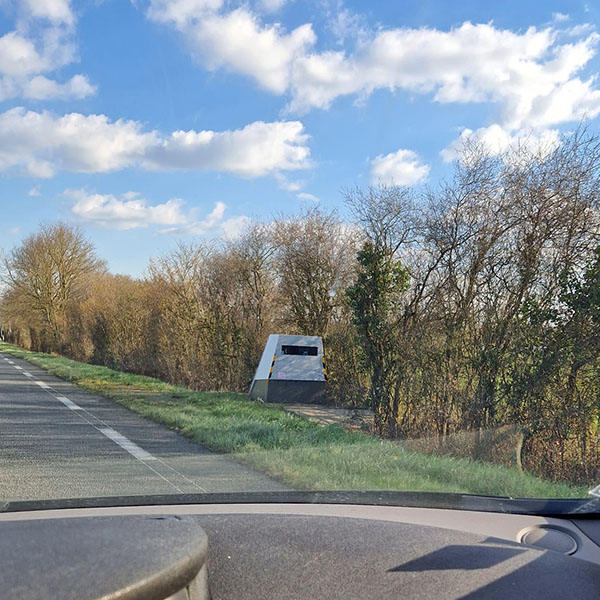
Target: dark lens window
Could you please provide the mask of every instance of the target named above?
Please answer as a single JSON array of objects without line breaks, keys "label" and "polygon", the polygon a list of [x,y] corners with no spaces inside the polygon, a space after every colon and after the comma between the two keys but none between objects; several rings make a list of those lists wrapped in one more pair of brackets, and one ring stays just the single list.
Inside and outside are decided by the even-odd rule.
[{"label": "dark lens window", "polygon": [[310,356],[318,356],[318,348],[311,346],[302,346],[282,345],[283,354],[291,355]]}]

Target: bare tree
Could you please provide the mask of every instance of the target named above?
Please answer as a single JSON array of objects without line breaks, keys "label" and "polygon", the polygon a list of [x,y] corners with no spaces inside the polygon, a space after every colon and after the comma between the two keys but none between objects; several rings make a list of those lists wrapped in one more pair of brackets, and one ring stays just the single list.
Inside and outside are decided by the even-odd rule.
[{"label": "bare tree", "polygon": [[343,291],[351,279],[353,274],[357,234],[339,220],[335,212],[325,213],[316,207],[292,219],[278,219],[271,225],[277,248],[275,260],[281,298],[283,303],[288,309],[287,320],[298,332],[309,335],[325,335],[333,312],[343,300]]},{"label": "bare tree", "polygon": [[105,265],[96,255],[93,245],[86,240],[81,230],[64,223],[53,225],[44,225],[39,232],[28,237],[4,259],[4,282],[9,294],[20,299],[23,309],[37,315],[42,328],[43,344],[47,349],[58,350],[61,342],[61,332],[64,327],[66,312],[69,304],[82,298],[89,285],[92,276],[105,270]]},{"label": "bare tree", "polygon": [[207,341],[210,324],[210,316],[203,301],[207,276],[207,261],[213,251],[208,245],[192,245],[179,244],[176,249],[162,257],[150,261],[149,273],[153,299],[157,312],[157,326],[158,362],[163,373],[172,381],[198,387],[206,386],[207,360]]}]

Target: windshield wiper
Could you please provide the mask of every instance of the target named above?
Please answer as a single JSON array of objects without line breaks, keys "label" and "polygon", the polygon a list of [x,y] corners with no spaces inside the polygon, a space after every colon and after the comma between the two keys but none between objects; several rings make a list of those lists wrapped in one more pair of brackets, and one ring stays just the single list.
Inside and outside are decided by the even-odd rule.
[{"label": "windshield wiper", "polygon": [[204,493],[192,494],[118,496],[64,499],[12,501],[0,507],[1,512],[35,511],[41,510],[109,507],[204,504],[271,504],[294,503],[319,504],[345,504],[447,509],[547,516],[561,516],[593,514],[600,514],[600,497],[577,499],[559,499],[517,498],[438,492],[362,491],[325,491],[321,492],[299,491],[273,491],[267,492]]}]

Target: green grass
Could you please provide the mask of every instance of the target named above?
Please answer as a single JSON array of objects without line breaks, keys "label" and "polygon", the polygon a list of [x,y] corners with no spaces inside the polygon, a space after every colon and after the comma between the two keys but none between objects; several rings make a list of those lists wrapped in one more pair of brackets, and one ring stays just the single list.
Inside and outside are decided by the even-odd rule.
[{"label": "green grass", "polygon": [[514,469],[459,458],[434,456],[410,451],[395,443],[359,433],[351,433],[337,425],[320,425],[284,411],[280,406],[251,401],[243,394],[212,392],[198,392],[151,378],[117,371],[105,367],[87,364],[47,354],[29,352],[5,343],[0,343],[0,351],[24,359],[48,372],[115,401],[135,412],[171,428],[215,451],[232,454],[238,459],[298,489],[317,490],[400,490],[454,492],[516,497],[587,497],[587,488],[545,481]]}]

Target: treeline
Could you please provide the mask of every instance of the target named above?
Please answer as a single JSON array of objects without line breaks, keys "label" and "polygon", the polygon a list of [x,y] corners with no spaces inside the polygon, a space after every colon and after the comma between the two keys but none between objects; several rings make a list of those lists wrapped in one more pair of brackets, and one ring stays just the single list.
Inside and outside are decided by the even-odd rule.
[{"label": "treeline", "polygon": [[230,243],[181,245],[166,256],[151,260],[146,277],[137,279],[109,274],[81,232],[65,224],[45,226],[4,258],[5,291],[0,308],[0,320],[10,340],[30,349],[54,352],[203,389],[247,391],[268,333],[285,332],[324,336],[329,375],[328,398],[330,403],[373,408],[378,433],[393,438],[434,438],[436,451],[455,450],[457,433],[471,431],[467,452],[474,458],[493,461],[509,431],[514,464],[547,478],[589,483],[600,479],[600,251],[600,145],[597,138],[579,130],[563,137],[560,145],[532,150],[527,143],[496,156],[474,143],[465,145],[451,179],[437,188],[423,191],[384,186],[343,191],[353,218],[345,223],[336,214],[314,209],[295,217],[252,226],[238,239]]},{"label": "treeline", "polygon": [[[247,391],[269,333],[278,332],[323,335],[331,344],[330,368],[340,376],[332,375],[331,403],[361,404],[366,393],[358,382],[366,377],[360,371],[354,343],[345,291],[354,276],[358,233],[341,222],[334,213],[325,213],[315,209],[294,218],[250,226],[240,238],[230,243],[179,244],[174,251],[149,261],[146,277],[139,279],[111,274],[79,229],[64,223],[44,225],[4,258],[4,292],[0,308],[0,321],[9,340],[31,350],[59,353],[76,359],[156,377],[202,390]],[[336,369],[338,359],[346,367]]]}]

